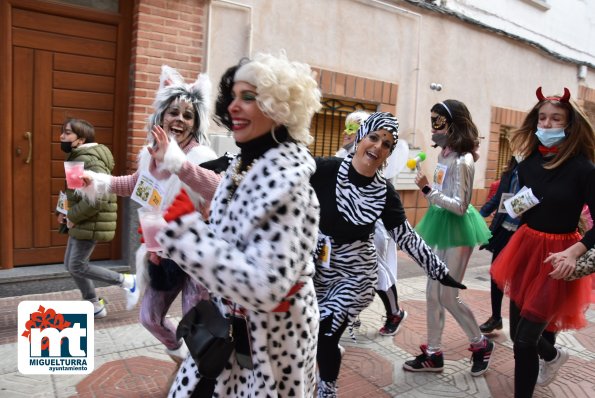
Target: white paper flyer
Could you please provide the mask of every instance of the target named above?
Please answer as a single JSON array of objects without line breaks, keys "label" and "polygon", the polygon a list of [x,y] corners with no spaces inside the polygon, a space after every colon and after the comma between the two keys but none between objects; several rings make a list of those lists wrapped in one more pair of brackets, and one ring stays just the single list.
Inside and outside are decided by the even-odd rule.
[{"label": "white paper flyer", "polygon": [[504,201],[504,205],[508,214],[514,218],[520,217],[519,216],[536,205],[540,203],[539,199],[534,195],[531,188],[522,187],[517,194],[509,199]]}]

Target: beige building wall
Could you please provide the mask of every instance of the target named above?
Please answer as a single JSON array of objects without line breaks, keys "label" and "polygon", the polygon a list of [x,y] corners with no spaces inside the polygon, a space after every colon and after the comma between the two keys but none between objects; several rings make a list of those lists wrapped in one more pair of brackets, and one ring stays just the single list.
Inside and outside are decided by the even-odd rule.
[{"label": "beige building wall", "polygon": [[[428,152],[429,157],[422,167],[427,174],[433,172],[438,150],[431,148],[429,110],[434,103],[450,98],[458,99],[467,105],[483,139],[480,148],[481,157],[476,165],[475,188],[487,188],[493,179],[494,154],[488,153],[495,148],[490,142],[495,108],[526,112],[536,103],[535,90],[540,85],[546,94],[562,93],[563,87],[568,87],[575,99],[580,85],[589,87],[595,84],[592,71],[584,81],[577,78],[577,65],[557,59],[523,42],[503,36],[457,18],[413,5],[405,1],[342,0],[214,0],[210,4],[209,47],[207,57],[208,72],[216,83],[225,68],[237,62],[239,55],[248,56],[259,51],[275,52],[284,48],[290,59],[302,61],[320,69],[398,85],[397,105],[388,111],[396,112],[400,125],[400,136],[412,146]],[[476,195],[476,204],[483,204],[487,190]],[[431,83],[441,84],[441,91],[430,90]]]}]

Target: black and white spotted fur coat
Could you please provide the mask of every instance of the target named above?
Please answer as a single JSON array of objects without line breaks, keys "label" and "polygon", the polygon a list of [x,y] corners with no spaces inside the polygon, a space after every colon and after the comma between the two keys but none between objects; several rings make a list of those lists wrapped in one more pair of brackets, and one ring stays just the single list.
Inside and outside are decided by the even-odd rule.
[{"label": "black and white spotted fur coat", "polygon": [[[304,146],[287,142],[269,150],[249,170],[230,199],[233,184],[231,176],[236,160],[230,165],[216,192],[211,205],[210,225],[205,224],[197,214],[186,215],[170,224],[158,237],[169,256],[189,274],[210,290],[213,296],[230,300],[246,309],[251,337],[254,370],[243,369],[238,364],[233,353],[227,367],[217,379],[214,397],[313,397],[315,388],[315,364],[319,315],[312,278],[314,271],[312,253],[316,243],[319,217],[319,203],[309,181],[316,164]],[[183,363],[170,390],[170,397],[189,397],[199,379],[194,362],[189,356]],[[290,299],[289,312],[271,312],[299,280],[306,284]],[[229,314],[231,308],[215,298],[222,312]]]}]

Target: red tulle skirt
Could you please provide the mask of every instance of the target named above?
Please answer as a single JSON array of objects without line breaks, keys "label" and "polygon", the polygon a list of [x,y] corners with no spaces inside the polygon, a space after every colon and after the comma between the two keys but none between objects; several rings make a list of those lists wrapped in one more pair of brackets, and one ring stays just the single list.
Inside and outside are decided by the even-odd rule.
[{"label": "red tulle skirt", "polygon": [[591,293],[591,278],[587,277],[572,281],[553,279],[548,274],[553,271],[552,263],[543,263],[549,254],[563,251],[581,239],[579,232],[564,234],[553,234],[540,232],[523,225],[516,232],[494,262],[491,268],[491,276],[497,284],[515,303],[521,312],[521,316],[533,322],[548,322],[547,330],[555,332],[564,330],[584,328],[587,324],[584,314],[590,305]]}]

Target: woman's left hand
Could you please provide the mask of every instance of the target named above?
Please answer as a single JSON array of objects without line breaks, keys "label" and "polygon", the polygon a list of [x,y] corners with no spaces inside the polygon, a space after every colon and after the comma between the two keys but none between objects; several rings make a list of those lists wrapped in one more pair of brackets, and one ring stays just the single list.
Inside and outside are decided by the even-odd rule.
[{"label": "woman's left hand", "polygon": [[544,263],[552,262],[551,263],[554,270],[548,274],[554,279],[562,279],[568,276],[573,273],[576,267],[576,257],[570,254],[567,250],[561,252],[555,253],[551,253],[544,261]]},{"label": "woman's left hand", "polygon": [[148,150],[154,160],[159,163],[163,162],[164,156],[167,151],[169,143],[169,138],[167,134],[163,128],[158,125],[154,125],[151,132],[153,136],[155,144],[153,146],[148,148]]},{"label": "woman's left hand", "polygon": [[441,279],[439,279],[439,281],[442,285],[455,288],[462,289],[466,289],[468,288],[464,285],[458,282],[448,274],[447,274]]},{"label": "woman's left hand", "polygon": [[417,186],[421,189],[425,186],[430,184],[425,174],[420,170],[417,174],[415,178],[415,182]]}]

